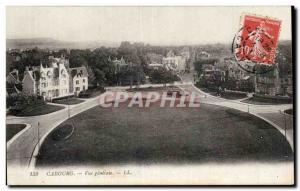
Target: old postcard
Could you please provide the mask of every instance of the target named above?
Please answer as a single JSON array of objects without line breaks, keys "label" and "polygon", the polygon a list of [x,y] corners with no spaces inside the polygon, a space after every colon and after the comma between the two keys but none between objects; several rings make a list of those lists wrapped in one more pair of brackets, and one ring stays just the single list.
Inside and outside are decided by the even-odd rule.
[{"label": "old postcard", "polygon": [[12,185],[294,185],[294,104],[295,92],[293,46],[293,7],[288,6],[214,7],[181,7],[163,6],[107,7],[7,6],[6,11],[6,144],[7,184]]}]

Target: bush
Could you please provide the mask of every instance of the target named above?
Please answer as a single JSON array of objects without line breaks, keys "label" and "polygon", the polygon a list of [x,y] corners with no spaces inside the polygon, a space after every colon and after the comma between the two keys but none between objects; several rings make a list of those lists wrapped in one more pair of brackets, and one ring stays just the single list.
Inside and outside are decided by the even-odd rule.
[{"label": "bush", "polygon": [[15,93],[8,96],[7,95],[6,104],[7,108],[9,108],[12,110],[21,110],[27,106],[30,105],[41,105],[46,104],[44,100],[40,97],[38,97],[34,95],[30,95],[19,93]]}]

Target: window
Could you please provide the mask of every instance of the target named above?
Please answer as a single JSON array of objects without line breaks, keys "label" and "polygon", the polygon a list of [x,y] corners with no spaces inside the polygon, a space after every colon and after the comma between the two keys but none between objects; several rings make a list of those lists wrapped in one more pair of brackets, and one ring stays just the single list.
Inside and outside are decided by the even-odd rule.
[{"label": "window", "polygon": [[76,84],[78,85],[79,84],[79,80],[76,80]]},{"label": "window", "polygon": [[52,82],[53,86],[58,86],[59,84],[59,82],[57,80]]},{"label": "window", "polygon": [[80,91],[80,88],[78,87],[76,87],[76,91]]},{"label": "window", "polygon": [[85,83],[85,79],[83,79],[83,83]]},{"label": "window", "polygon": [[52,76],[52,73],[49,71],[48,70],[47,75],[49,78]]},{"label": "window", "polygon": [[83,90],[85,90],[85,86],[83,86]]}]

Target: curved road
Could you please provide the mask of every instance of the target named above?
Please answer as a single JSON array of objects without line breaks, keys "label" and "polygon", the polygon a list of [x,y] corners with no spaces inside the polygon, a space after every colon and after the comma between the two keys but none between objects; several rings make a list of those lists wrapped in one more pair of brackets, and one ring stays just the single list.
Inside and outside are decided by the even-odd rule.
[{"label": "curved road", "polygon": [[[89,109],[95,106],[99,105],[100,96],[93,98],[89,99],[85,99],[85,101],[79,104],[75,105],[70,105],[69,108],[66,104],[64,109],[49,114],[37,116],[27,117],[21,117],[7,116],[6,121],[7,124],[11,124],[22,123],[31,124],[31,126],[28,130],[24,132],[15,140],[11,143],[7,145],[7,167],[27,167],[30,163],[32,157],[35,157],[33,152],[38,143],[38,138],[40,139],[44,137],[54,128],[64,121],[68,119],[69,115],[73,116],[84,111]],[[37,127],[39,122],[39,128]],[[62,104],[56,104],[61,105]]]}]

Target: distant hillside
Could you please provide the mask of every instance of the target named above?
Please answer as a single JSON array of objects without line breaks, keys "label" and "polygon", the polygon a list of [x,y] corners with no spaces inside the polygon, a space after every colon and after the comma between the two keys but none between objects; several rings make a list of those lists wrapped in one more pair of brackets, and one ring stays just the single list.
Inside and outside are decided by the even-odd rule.
[{"label": "distant hillside", "polygon": [[102,46],[111,47],[115,47],[119,46],[119,43],[105,42],[87,41],[89,42],[71,42],[61,41],[49,38],[34,38],[30,39],[7,39],[6,42],[6,49],[21,49],[32,48],[37,47],[43,49],[64,49],[62,48],[71,49],[91,49],[98,48]]}]

